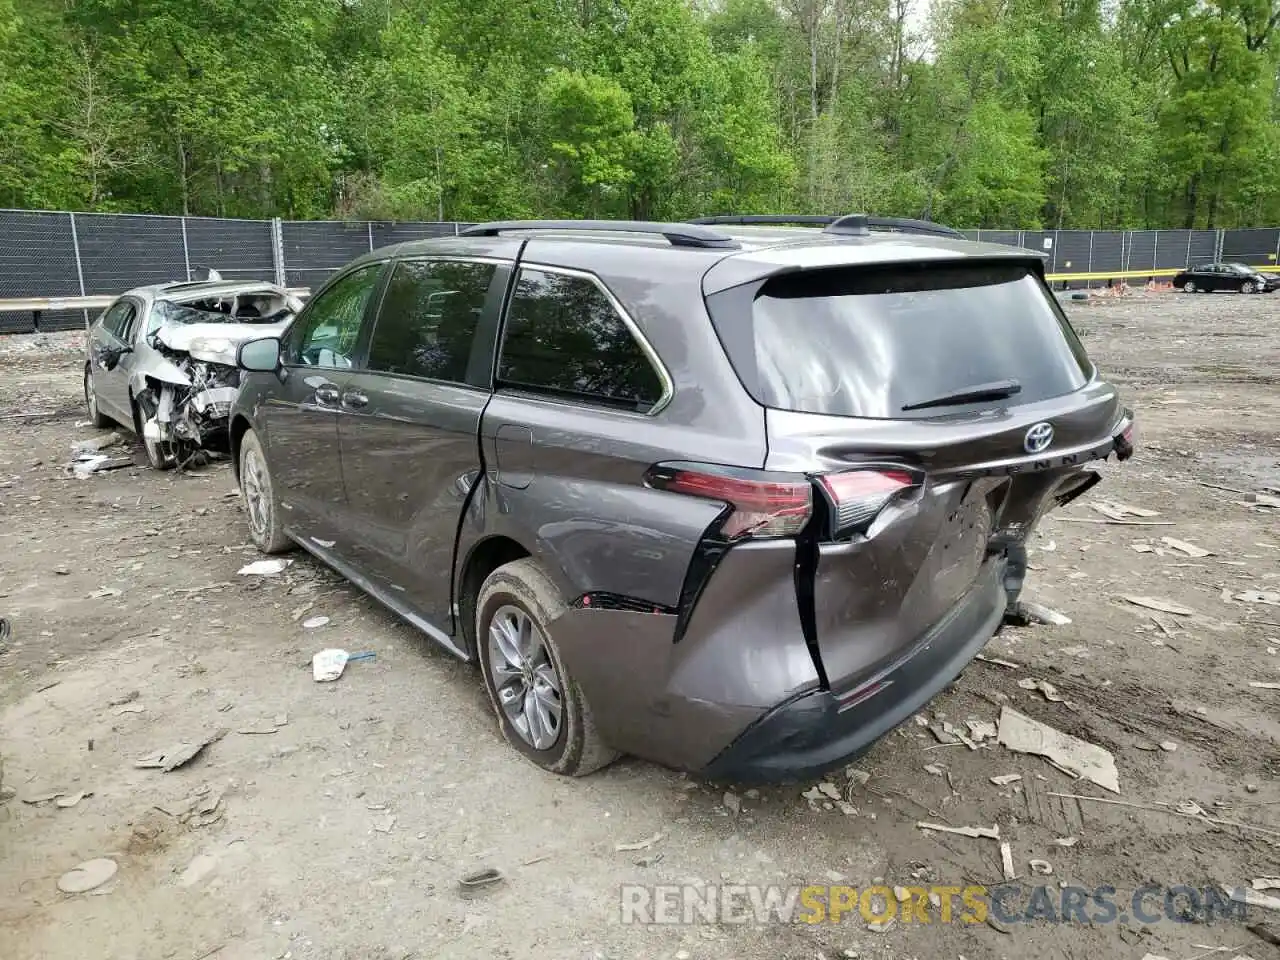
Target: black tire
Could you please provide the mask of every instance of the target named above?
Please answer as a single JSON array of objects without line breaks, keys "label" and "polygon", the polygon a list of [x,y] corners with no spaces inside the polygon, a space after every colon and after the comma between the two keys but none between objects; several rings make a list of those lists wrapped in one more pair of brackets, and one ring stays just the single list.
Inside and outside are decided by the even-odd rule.
[{"label": "black tire", "polygon": [[93,427],[100,429],[105,429],[114,425],[114,421],[100,412],[96,399],[96,390],[93,383],[92,367],[87,362],[84,372],[83,384],[85,401],[89,419]]},{"label": "black tire", "polygon": [[[565,604],[555,586],[532,559],[525,558],[500,566],[485,581],[478,593],[476,621],[477,652],[485,687],[503,733],[509,743],[534,764],[550,772],[568,776],[585,776],[609,764],[620,755],[602,741],[587,703],[575,680],[568,674],[549,626],[565,610]],[[491,653],[490,630],[498,616],[508,617],[513,610],[524,614],[541,635],[534,639],[541,649],[528,658],[535,681],[550,667],[558,680],[560,713],[552,742],[540,749],[518,729],[501,702],[494,674],[506,668],[510,680],[502,685],[505,691],[522,682],[503,663],[495,667],[494,658],[502,656],[501,652]]]},{"label": "black tire", "polygon": [[254,430],[248,430],[241,440],[239,456],[239,472],[241,499],[252,540],[259,550],[269,555],[286,552],[295,546],[284,531],[280,516],[279,501],[274,495],[274,489],[263,450]]},{"label": "black tire", "polygon": [[1187,280],[1183,286],[1183,291],[1189,294],[1193,294],[1197,292],[1196,284],[1192,280]]}]

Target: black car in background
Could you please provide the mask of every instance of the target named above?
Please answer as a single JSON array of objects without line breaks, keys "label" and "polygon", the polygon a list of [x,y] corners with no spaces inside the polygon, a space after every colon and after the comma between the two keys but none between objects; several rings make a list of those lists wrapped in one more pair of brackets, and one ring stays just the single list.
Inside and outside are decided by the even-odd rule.
[{"label": "black car in background", "polygon": [[1191,268],[1176,275],[1173,281],[1173,286],[1188,293],[1221,291],[1225,290],[1243,293],[1269,293],[1280,288],[1280,278],[1273,275],[1263,274],[1253,267],[1239,263],[1212,263]]}]

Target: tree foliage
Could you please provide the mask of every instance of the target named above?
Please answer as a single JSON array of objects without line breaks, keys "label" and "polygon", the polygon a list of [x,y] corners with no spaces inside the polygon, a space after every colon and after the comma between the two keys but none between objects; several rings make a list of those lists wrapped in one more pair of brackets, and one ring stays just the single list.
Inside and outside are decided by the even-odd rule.
[{"label": "tree foliage", "polygon": [[676,218],[723,212],[875,213],[936,218],[960,226],[1047,227],[1228,226],[1280,222],[1277,31],[1279,0],[927,0],[0,0],[0,206],[116,210],[227,216],[477,219],[545,216]]}]

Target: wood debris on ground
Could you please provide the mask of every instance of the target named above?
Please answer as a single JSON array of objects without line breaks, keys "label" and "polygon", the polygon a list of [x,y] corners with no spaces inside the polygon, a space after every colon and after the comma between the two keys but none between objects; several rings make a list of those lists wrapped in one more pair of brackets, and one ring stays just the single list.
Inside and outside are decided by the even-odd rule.
[{"label": "wood debris on ground", "polygon": [[1196,611],[1192,608],[1167,600],[1155,597],[1124,595],[1119,598],[1134,605],[1178,616],[1196,616]]}]

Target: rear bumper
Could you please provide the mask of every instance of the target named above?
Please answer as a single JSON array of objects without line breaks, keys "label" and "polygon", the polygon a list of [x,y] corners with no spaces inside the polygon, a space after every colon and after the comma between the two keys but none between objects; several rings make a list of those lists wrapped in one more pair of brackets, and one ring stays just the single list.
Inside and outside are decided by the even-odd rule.
[{"label": "rear bumper", "polygon": [[[742,782],[773,782],[813,778],[860,755],[885,734],[908,718],[952,682],[997,631],[1008,603],[1004,582],[1006,560],[998,557],[988,561],[972,587],[922,638],[903,658],[858,688],[865,698],[845,697],[843,701],[828,691],[809,691],[775,708],[746,729],[700,773],[708,779]],[[879,693],[864,695],[875,683],[880,685]]]}]

